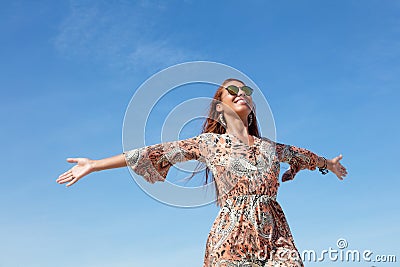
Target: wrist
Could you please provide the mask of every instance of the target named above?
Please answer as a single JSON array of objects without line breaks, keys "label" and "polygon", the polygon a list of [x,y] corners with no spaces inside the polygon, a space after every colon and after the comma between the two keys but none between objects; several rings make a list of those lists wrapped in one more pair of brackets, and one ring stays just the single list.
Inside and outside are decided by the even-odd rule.
[{"label": "wrist", "polygon": [[325,165],[325,161],[327,161],[324,157],[320,156],[319,155],[317,162],[317,167],[319,168],[323,168]]},{"label": "wrist", "polygon": [[89,160],[89,164],[91,172],[96,172],[101,170],[99,166],[99,164],[98,160]]},{"label": "wrist", "polygon": [[324,157],[318,157],[318,162],[317,166],[319,170],[323,175],[327,174],[329,169],[328,164],[329,164],[329,160],[328,160]]},{"label": "wrist", "polygon": [[333,165],[332,160],[327,160],[327,169],[332,171],[332,167]]}]

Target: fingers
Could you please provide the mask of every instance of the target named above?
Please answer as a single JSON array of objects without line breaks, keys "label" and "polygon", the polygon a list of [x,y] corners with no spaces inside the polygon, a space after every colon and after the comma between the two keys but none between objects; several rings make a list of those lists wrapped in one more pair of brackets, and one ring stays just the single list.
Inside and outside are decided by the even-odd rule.
[{"label": "fingers", "polygon": [[68,187],[76,183],[79,179],[79,178],[74,176],[74,175],[70,174],[72,175],[66,176],[67,177],[57,179],[57,183],[62,184],[69,182],[68,183],[66,186]]},{"label": "fingers", "polygon": [[339,163],[337,167],[338,171],[343,173],[347,173],[347,171],[345,167]]},{"label": "fingers", "polygon": [[76,183],[79,179],[75,178],[73,178],[72,181],[67,184],[66,187],[68,187]]},{"label": "fingers", "polygon": [[58,182],[60,180],[64,180],[62,179],[69,178],[71,175],[72,177],[72,171],[71,169],[66,172],[60,175],[56,181]]},{"label": "fingers", "polygon": [[57,183],[62,184],[69,182],[66,186],[68,187],[72,185],[78,181],[79,179],[79,177],[76,177],[73,173],[71,169],[69,170],[61,175],[60,175],[56,181]]},{"label": "fingers", "polygon": [[[72,168],[67,171],[61,174],[56,180],[57,183],[62,184],[68,182],[73,181],[75,177],[74,176],[72,172]],[[67,162],[74,163],[78,163],[79,159],[80,158],[66,158]],[[69,186],[73,184],[70,184],[66,186]]]},{"label": "fingers", "polygon": [[61,184],[72,181],[72,180],[76,178],[73,174],[71,170],[70,170],[65,173],[59,176],[59,178],[55,181],[60,184]]},{"label": "fingers", "polygon": [[344,176],[345,178],[347,174],[347,170],[342,166],[342,167],[338,169],[335,173],[340,180],[343,180]]},{"label": "fingers", "polygon": [[343,180],[344,178],[342,177],[346,176],[343,171],[339,171],[335,172],[335,173],[339,180]]},{"label": "fingers", "polygon": [[75,177],[70,177],[60,180],[56,181],[60,184],[63,184],[71,181],[75,179]]},{"label": "fingers", "polygon": [[332,159],[333,166],[332,166],[334,174],[335,173],[339,180],[343,180],[346,175],[347,175],[347,171],[346,169],[339,161],[343,159],[343,155],[342,154],[338,154],[340,155]]}]

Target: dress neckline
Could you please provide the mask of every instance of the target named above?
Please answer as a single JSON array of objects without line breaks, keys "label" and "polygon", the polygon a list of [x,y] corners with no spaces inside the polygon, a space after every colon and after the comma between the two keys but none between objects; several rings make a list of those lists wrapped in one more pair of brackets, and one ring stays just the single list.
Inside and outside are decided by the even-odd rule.
[{"label": "dress neckline", "polygon": [[259,138],[253,135],[249,135],[252,136],[254,141],[252,145],[247,144],[244,142],[239,138],[236,135],[228,133],[224,133],[224,135],[225,135],[229,138],[233,137],[237,140],[242,144],[246,146],[251,148],[252,147],[256,146],[258,143]]}]

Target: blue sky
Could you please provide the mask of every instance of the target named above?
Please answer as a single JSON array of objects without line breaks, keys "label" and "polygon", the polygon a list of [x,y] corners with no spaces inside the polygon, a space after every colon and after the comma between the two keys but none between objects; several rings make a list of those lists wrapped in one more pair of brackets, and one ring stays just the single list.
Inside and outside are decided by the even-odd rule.
[{"label": "blue sky", "polygon": [[[376,254],[396,254],[399,261],[399,177],[397,173],[399,141],[398,107],[400,76],[400,3],[394,0],[282,1],[147,1],[2,1],[0,11],[1,49],[0,80],[1,91],[0,106],[1,134],[0,239],[0,267],[93,266],[202,266],[207,235],[219,209],[212,205],[194,209],[175,208],[161,204],[148,196],[135,184],[126,168],[92,174],[72,188],[66,188],[55,183],[57,176],[70,167],[64,160],[68,157],[104,158],[122,152],[121,138],[123,117],[128,104],[136,89],[154,73],[174,64],[195,60],[208,60],[230,65],[246,74],[262,89],[274,114],[278,141],[306,148],[320,155],[331,158],[342,152],[349,175],[343,183],[332,174],[324,176],[317,172],[303,171],[297,175],[295,180],[281,185],[278,200],[283,207],[299,250],[312,249],[319,251],[333,247],[339,238],[346,238],[350,249],[371,249]],[[307,266],[333,266],[338,263],[308,263]],[[346,266],[360,266],[365,264],[342,263]],[[375,266],[396,266],[389,262]]]}]

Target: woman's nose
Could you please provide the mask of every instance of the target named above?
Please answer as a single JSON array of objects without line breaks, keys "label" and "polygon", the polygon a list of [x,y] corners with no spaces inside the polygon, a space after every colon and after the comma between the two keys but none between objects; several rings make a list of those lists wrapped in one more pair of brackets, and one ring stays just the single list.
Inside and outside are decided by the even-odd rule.
[{"label": "woman's nose", "polygon": [[243,89],[239,89],[238,94],[236,95],[241,96],[242,95],[246,96],[245,92],[243,91],[241,90]]}]

